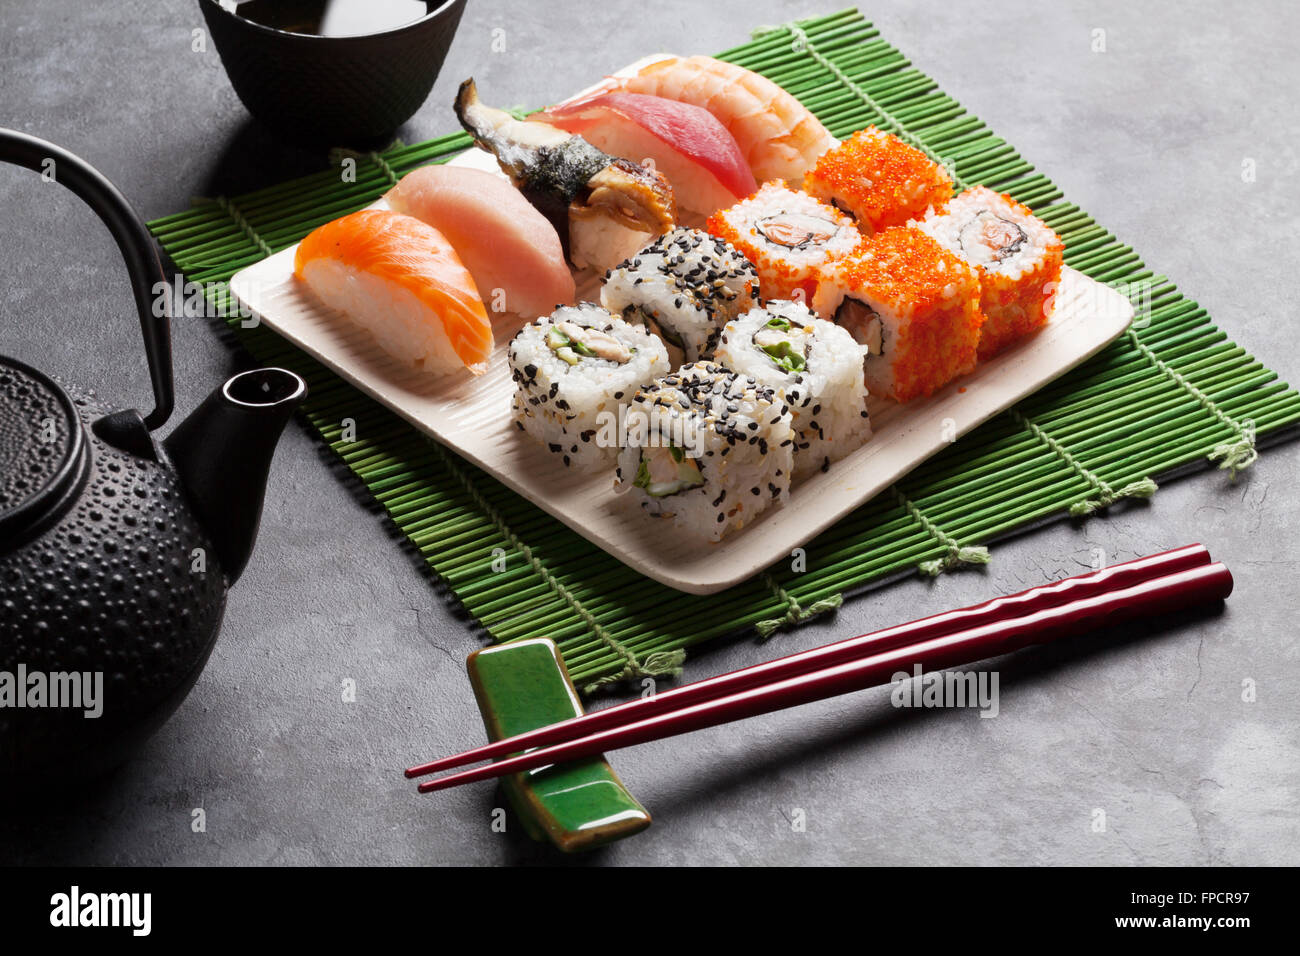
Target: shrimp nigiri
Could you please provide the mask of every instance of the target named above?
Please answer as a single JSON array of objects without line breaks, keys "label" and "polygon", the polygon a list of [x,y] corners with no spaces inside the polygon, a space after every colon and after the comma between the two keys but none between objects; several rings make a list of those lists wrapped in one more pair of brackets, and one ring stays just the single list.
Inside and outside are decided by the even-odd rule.
[{"label": "shrimp nigiri", "polygon": [[494,344],[490,321],[472,277],[446,238],[435,228],[415,218],[388,210],[371,209],[353,213],[317,228],[300,243],[296,252],[294,272],[326,305],[341,312],[372,334],[384,350],[400,360],[435,373],[444,373],[466,368],[475,375],[483,373]]},{"label": "shrimp nigiri", "polygon": [[[773,82],[750,70],[706,56],[661,60],[645,66],[636,76],[613,79],[613,89],[662,97],[699,106],[712,113],[735,138],[758,183],[781,178],[797,184],[822,154],[837,143],[820,121],[792,95]],[[609,86],[602,86],[601,92],[608,92]]]}]

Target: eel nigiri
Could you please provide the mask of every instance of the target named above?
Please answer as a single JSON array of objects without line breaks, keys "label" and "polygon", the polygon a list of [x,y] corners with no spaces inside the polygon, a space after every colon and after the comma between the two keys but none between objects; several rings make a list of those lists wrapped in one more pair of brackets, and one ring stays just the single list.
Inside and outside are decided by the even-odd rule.
[{"label": "eel nigiri", "polygon": [[555,229],[509,182],[495,174],[472,168],[438,165],[421,167],[406,175],[385,197],[392,210],[416,217],[440,231],[451,243],[470,272],[481,297],[492,311],[511,312],[528,319],[551,313],[558,305],[572,305],[576,288]]},{"label": "eel nigiri", "polygon": [[554,224],[571,262],[578,267],[603,271],[614,266],[675,226],[676,209],[672,189],[664,174],[631,160],[610,156],[578,136],[541,122],[517,120],[507,112],[481,104],[472,77],[461,84],[455,103],[456,116],[478,145],[494,154],[501,168],[529,201]]},{"label": "eel nigiri", "polygon": [[670,180],[679,207],[705,217],[719,208],[729,207],[757,190],[758,186],[734,137],[718,119],[701,107],[660,97],[633,93],[611,93],[550,108],[536,117],[541,121],[579,135],[603,151],[618,156],[649,158]]},{"label": "eel nigiri", "polygon": [[413,217],[388,210],[371,209],[353,213],[317,228],[298,245],[293,272],[328,306],[339,311],[373,335],[383,349],[400,360],[437,374],[466,368],[475,375],[483,373],[493,347],[492,326],[471,275],[447,240],[437,229]]},{"label": "eel nigiri", "polygon": [[781,178],[797,184],[823,153],[837,143],[820,121],[791,94],[756,72],[706,56],[661,60],[645,66],[636,76],[616,79],[612,89],[658,96],[703,107],[716,117],[735,138],[758,182]]}]

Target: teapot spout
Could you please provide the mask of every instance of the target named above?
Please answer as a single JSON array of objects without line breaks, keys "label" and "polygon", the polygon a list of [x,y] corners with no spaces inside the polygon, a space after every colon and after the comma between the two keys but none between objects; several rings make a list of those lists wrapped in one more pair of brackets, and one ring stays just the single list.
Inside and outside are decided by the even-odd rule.
[{"label": "teapot spout", "polygon": [[256,538],[270,464],[283,429],[308,390],[300,376],[280,368],[264,368],[235,375],[218,388],[164,440],[163,445],[174,465],[196,513],[212,542],[221,566],[232,584],[246,566]]}]

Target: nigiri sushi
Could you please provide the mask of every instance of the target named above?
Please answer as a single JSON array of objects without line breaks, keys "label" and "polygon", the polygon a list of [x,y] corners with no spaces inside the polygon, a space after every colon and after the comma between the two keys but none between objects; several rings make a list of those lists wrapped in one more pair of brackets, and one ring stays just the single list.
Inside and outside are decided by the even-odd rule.
[{"label": "nigiri sushi", "polygon": [[501,168],[524,195],[556,228],[570,261],[576,266],[604,272],[675,226],[676,211],[672,189],[664,174],[631,160],[610,156],[580,137],[541,122],[517,120],[507,112],[481,104],[472,77],[461,84],[455,103],[456,116],[478,145],[495,155]]},{"label": "nigiri sushi", "polygon": [[535,118],[580,136],[608,154],[653,161],[656,167],[668,177],[679,207],[704,217],[753,193],[758,186],[733,136],[716,117],[701,107],[646,94],[613,93],[550,108]]},{"label": "nigiri sushi", "polygon": [[702,107],[716,117],[735,138],[758,183],[781,178],[797,184],[822,153],[836,145],[836,141],[818,119],[791,94],[756,72],[706,56],[661,60],[645,66],[636,76],[616,80],[614,90],[654,95]]},{"label": "nigiri sushi", "polygon": [[509,182],[494,174],[473,168],[438,165],[421,167],[406,175],[385,197],[392,210],[415,217],[436,228],[449,240],[472,276],[481,296],[492,311],[510,312],[529,319],[552,312],[559,305],[572,305],[576,288],[555,229]]},{"label": "nigiri sushi", "polygon": [[326,305],[341,312],[374,336],[380,346],[393,357],[436,374],[467,368],[473,374],[482,374],[493,347],[493,329],[472,277],[447,239],[435,228],[415,218],[389,210],[370,209],[353,213],[317,228],[300,243],[295,254],[294,272]]}]

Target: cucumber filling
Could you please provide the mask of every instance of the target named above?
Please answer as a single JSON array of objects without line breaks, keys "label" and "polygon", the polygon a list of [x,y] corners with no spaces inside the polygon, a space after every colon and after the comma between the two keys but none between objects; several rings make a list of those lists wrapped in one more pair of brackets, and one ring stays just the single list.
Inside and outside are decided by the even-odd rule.
[{"label": "cucumber filling", "polygon": [[634,486],[641,488],[649,495],[659,498],[670,496],[703,485],[704,479],[696,460],[686,455],[681,447],[670,445],[642,449]]},{"label": "cucumber filling", "polygon": [[753,337],[753,343],[776,367],[789,374],[796,374],[805,370],[807,366],[806,356],[811,337],[803,327],[794,327],[789,320],[780,316],[775,316],[768,321],[765,327],[758,330]]},{"label": "cucumber filling", "polygon": [[784,340],[774,345],[766,345],[761,347],[775,365],[788,373],[795,373],[803,371],[806,366],[806,360],[804,356],[795,350],[793,345],[788,341]]}]

